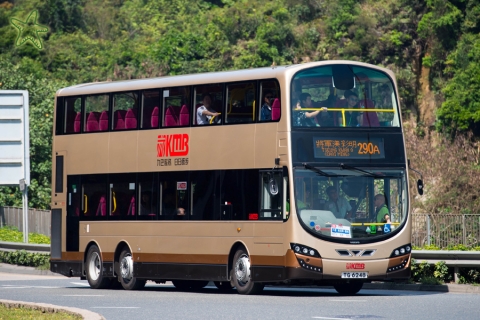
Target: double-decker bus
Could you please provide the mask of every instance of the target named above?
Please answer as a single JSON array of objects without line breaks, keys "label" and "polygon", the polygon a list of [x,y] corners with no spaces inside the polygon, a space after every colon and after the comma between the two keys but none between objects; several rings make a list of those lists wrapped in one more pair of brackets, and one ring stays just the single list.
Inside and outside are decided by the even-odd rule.
[{"label": "double-decker bus", "polygon": [[343,294],[356,294],[365,282],[406,280],[410,275],[411,251],[411,218],[409,212],[407,163],[397,87],[393,72],[373,65],[349,61],[325,61],[305,64],[124,81],[89,83],[61,89],[56,94],[52,170],[51,271],[71,277],[86,278],[92,289],[122,287],[128,290],[143,288],[147,280],[158,282],[171,281],[180,290],[200,289],[212,281],[221,290],[236,290],[242,294],[258,293],[267,285],[330,285]]}]

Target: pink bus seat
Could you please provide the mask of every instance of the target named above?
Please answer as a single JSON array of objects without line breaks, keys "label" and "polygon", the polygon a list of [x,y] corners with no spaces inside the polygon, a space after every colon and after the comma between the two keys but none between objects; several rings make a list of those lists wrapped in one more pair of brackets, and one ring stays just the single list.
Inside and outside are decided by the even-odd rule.
[{"label": "pink bus seat", "polygon": [[114,130],[124,130],[125,128],[125,117],[126,111],[124,110],[116,110],[114,113]]},{"label": "pink bus seat", "polygon": [[106,200],[105,196],[101,196],[99,202],[96,213],[96,216],[106,216]]},{"label": "pink bus seat", "polygon": [[134,216],[135,214],[135,207],[136,209],[135,201],[135,197],[133,196],[130,201],[129,209],[128,210],[127,215],[130,215]]},{"label": "pink bus seat", "polygon": [[280,101],[277,97],[273,102],[272,104],[272,108],[271,113],[272,111],[271,117],[272,115],[272,121],[276,121],[280,119],[281,113],[281,108]]},{"label": "pink bus seat", "polygon": [[136,129],[137,127],[137,121],[136,114],[136,110],[134,109],[129,108],[126,113],[125,118],[125,128],[128,129]]},{"label": "pink bus seat", "polygon": [[81,112],[77,112],[74,120],[74,132],[80,132],[81,126]]},{"label": "pink bus seat", "polygon": [[100,113],[96,112],[90,112],[87,119],[86,128],[86,132],[92,132],[99,131],[98,114]]},{"label": "pink bus seat", "polygon": [[159,120],[159,110],[158,106],[155,106],[152,112],[151,117],[151,128],[158,128]]},{"label": "pink bus seat", "polygon": [[182,126],[188,126],[189,124],[189,120],[190,116],[189,109],[187,105],[183,105],[180,110],[179,121],[179,125]]},{"label": "pink bus seat", "polygon": [[165,127],[179,126],[178,125],[179,123],[178,118],[179,112],[175,109],[178,109],[178,107],[174,106],[169,106],[166,111],[165,114]]},{"label": "pink bus seat", "polygon": [[108,131],[109,124],[108,119],[108,112],[106,111],[102,111],[99,118],[99,131]]}]

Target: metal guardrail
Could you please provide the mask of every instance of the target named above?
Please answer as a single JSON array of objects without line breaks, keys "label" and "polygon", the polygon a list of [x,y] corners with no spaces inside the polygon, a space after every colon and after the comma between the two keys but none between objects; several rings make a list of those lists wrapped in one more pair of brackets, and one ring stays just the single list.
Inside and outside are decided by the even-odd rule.
[{"label": "metal guardrail", "polygon": [[443,260],[447,266],[452,267],[480,267],[480,251],[456,251],[426,250],[412,250],[412,257],[419,262],[425,261],[430,264],[434,264]]},{"label": "metal guardrail", "polygon": [[24,250],[28,252],[37,253],[41,253],[43,254],[50,253],[50,245],[46,244],[30,244],[14,242],[0,242],[0,251],[11,251]]}]

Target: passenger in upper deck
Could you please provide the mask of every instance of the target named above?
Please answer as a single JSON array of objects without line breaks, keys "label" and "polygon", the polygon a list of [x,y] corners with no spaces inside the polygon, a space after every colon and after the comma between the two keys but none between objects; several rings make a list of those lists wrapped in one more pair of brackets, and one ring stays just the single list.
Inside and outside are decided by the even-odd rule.
[{"label": "passenger in upper deck", "polygon": [[[335,112],[321,112],[316,118],[317,123],[322,127],[330,127],[334,126],[334,122]],[[335,89],[332,85],[332,87],[330,87],[330,93],[327,99],[328,100],[321,101],[316,103],[317,107],[319,107],[334,108],[338,99],[335,93]]]},{"label": "passenger in upper deck", "polygon": [[[337,101],[336,108],[351,109],[355,109],[359,108],[358,104],[359,98],[358,100],[358,95],[354,92],[350,90],[345,90],[344,95],[345,99]],[[347,111],[345,113],[345,126],[350,127],[355,127],[360,126],[363,120],[363,116],[361,112]],[[337,111],[337,125],[343,126],[343,120],[341,112]]]},{"label": "passenger in upper deck", "polygon": [[321,110],[311,111],[299,111],[303,108],[312,108],[311,94],[307,93],[302,93],[300,96],[300,104],[296,106],[293,113],[294,121],[294,126],[306,126],[310,127],[319,126],[315,121],[315,117],[321,112],[326,112],[327,108],[323,106]]},{"label": "passenger in upper deck", "polygon": [[264,93],[263,104],[261,108],[261,121],[268,121],[272,120],[272,105],[274,98],[272,92],[273,91],[267,90],[266,89]]},{"label": "passenger in upper deck", "polygon": [[212,103],[212,99],[211,94],[207,93],[202,96],[202,101],[203,105],[197,108],[196,115],[197,125],[201,125],[210,124],[210,121],[212,117],[216,117],[220,115],[221,114],[217,112],[211,107]]},{"label": "passenger in upper deck", "polygon": [[380,88],[381,99],[378,103],[378,108],[387,109],[392,109],[393,107],[392,103],[391,92],[390,88],[387,84],[383,84]]}]

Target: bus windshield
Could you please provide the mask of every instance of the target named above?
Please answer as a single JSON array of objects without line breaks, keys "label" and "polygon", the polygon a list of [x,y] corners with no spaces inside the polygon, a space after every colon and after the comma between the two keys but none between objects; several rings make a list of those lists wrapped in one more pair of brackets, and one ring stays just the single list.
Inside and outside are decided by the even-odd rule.
[{"label": "bus windshield", "polygon": [[370,238],[380,239],[388,236],[402,228],[406,219],[408,206],[406,173],[404,169],[376,169],[345,166],[337,168],[325,168],[306,165],[295,169],[295,203],[299,219],[304,229],[321,238],[349,241]]},{"label": "bus windshield", "polygon": [[392,79],[385,73],[371,68],[342,64],[311,68],[298,72],[293,79],[291,85],[291,97],[292,127],[399,127],[398,105]]}]

